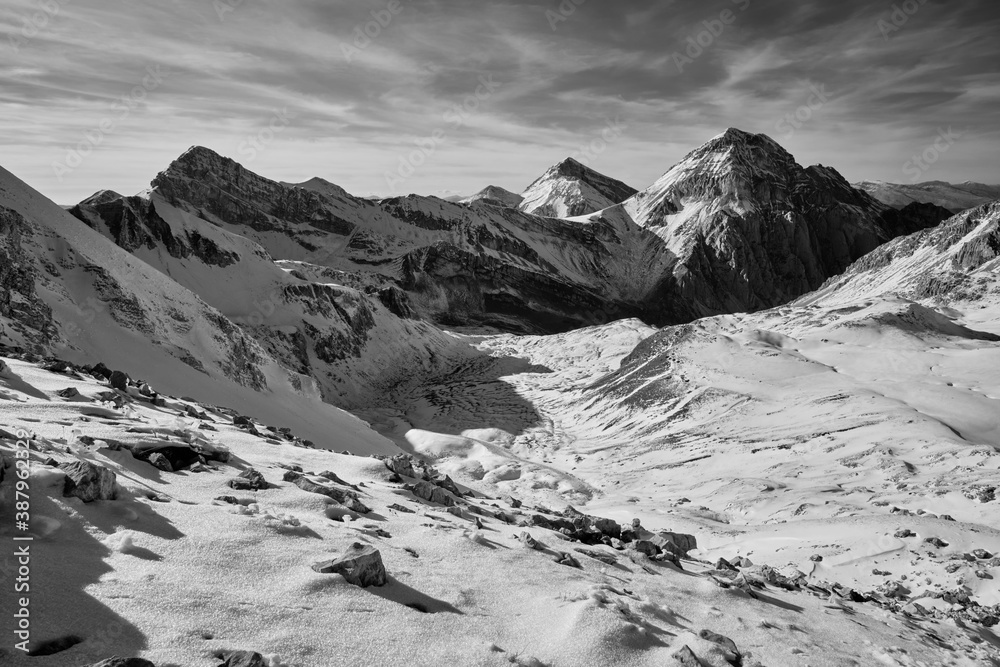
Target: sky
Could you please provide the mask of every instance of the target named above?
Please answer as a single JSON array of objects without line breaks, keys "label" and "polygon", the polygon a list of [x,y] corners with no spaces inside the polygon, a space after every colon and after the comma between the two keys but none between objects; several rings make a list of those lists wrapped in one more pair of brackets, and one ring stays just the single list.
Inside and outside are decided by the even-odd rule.
[{"label": "sky", "polygon": [[471,194],[491,183],[519,193],[547,168],[569,156],[640,189],[651,184],[689,151],[730,127],[769,134],[802,163],[831,165],[850,180],[1000,182],[1000,39],[1000,4],[996,0],[875,2],[855,0],[476,0],[4,0],[0,12],[0,164],[60,204],[72,204],[104,188],[134,195],[191,145],[204,145],[264,176],[293,183],[319,176],[359,195]]}]

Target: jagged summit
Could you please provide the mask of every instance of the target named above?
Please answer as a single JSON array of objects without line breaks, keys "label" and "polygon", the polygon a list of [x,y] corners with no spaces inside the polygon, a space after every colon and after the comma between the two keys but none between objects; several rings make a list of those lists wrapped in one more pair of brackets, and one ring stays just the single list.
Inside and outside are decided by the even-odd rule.
[{"label": "jagged summit", "polygon": [[850,199],[852,204],[859,204],[848,183],[834,170],[819,165],[805,169],[797,163],[792,155],[767,135],[750,133],[734,128],[730,128],[692,151],[648,188],[625,202],[626,211],[639,224],[655,227],[666,226],[679,220],[678,215],[694,206],[703,205],[715,211],[728,211],[737,215],[774,204],[788,204],[791,198],[804,188],[811,189],[831,187]]},{"label": "jagged summit", "polygon": [[522,193],[523,199],[520,208],[523,212],[550,217],[573,217],[595,212],[621,202],[636,193],[635,189],[622,182],[604,175],[581,163],[571,156],[551,167]]}]

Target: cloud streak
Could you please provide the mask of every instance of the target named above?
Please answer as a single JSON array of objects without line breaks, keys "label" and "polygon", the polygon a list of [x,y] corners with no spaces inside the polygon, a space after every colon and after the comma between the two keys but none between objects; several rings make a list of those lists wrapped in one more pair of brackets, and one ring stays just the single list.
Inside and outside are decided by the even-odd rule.
[{"label": "cloud streak", "polygon": [[[211,3],[192,0],[141,4],[125,0],[8,0],[0,17],[0,106],[8,131],[0,137],[3,164],[58,201],[70,204],[102,188],[136,192],[191,144],[203,144],[239,160],[240,144],[261,131],[281,109],[289,110],[290,124],[255,158],[252,169],[275,179],[298,182],[319,175],[359,194],[386,193],[384,175],[414,143],[442,126],[442,118],[487,76],[502,84],[469,121],[451,129],[431,160],[406,180],[406,187],[420,193],[473,192],[491,182],[518,191],[548,167],[596,137],[616,117],[629,127],[591,166],[640,188],[650,183],[690,149],[729,126],[773,135],[802,162],[831,164],[851,179],[906,180],[901,166],[949,125],[964,133],[927,174],[928,179],[1000,182],[995,110],[1000,99],[1000,10],[989,0],[970,0],[957,7],[939,0],[909,0],[907,19],[887,35],[879,21],[892,21],[893,3],[755,0],[583,2],[554,27],[545,13],[559,10],[559,0],[471,3],[454,0],[231,0],[221,18]],[[171,76],[135,108],[77,169],[59,181],[52,165],[109,113],[114,102],[138,84],[148,67],[160,67]],[[779,122],[805,104],[815,85],[829,92],[829,100],[790,136],[782,137]],[[682,70],[673,58],[728,10],[735,18]],[[366,47],[346,56],[357,35],[374,21]],[[44,24],[26,35],[25,26],[52,7]]]}]

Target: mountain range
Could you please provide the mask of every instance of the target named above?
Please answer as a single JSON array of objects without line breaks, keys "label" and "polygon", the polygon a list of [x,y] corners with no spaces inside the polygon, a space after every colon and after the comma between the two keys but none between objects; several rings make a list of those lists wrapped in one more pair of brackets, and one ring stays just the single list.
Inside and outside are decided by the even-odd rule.
[{"label": "mountain range", "polygon": [[[134,196],[103,190],[66,210],[0,168],[0,474],[22,430],[30,434],[34,567],[48,578],[37,594],[33,651],[58,667],[139,652],[160,664],[352,664],[689,665],[918,664],[1000,665],[996,492],[1000,469],[1000,279],[1000,201],[885,199],[909,186],[856,187],[827,165],[802,166],[772,138],[731,128],[693,150],[641,191],[567,158],[516,194],[492,186],[459,202],[415,195],[378,199],[357,197],[318,177],[300,184],[270,180],[205,147],[189,148]],[[74,491],[81,468],[118,479],[94,502]],[[12,504],[0,502],[0,532],[13,533]],[[359,555],[374,584],[337,560]],[[37,658],[7,650],[0,658],[27,665]],[[966,194],[987,197],[987,186],[968,186]]]}]

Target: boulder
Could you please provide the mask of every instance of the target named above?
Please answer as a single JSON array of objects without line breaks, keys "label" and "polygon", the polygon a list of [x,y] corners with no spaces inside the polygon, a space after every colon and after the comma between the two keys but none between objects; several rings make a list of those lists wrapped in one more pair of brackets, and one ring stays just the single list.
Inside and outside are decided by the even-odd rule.
[{"label": "boulder", "polygon": [[116,476],[114,472],[104,467],[83,460],[61,463],[58,467],[66,473],[66,478],[63,493],[63,497],[76,497],[86,502],[91,502],[95,500],[113,500],[116,496]]},{"label": "boulder", "polygon": [[350,510],[362,514],[368,513],[372,510],[359,500],[358,494],[353,491],[340,489],[334,486],[318,483],[303,475],[289,471],[285,473],[285,480],[291,475],[293,483],[304,491],[324,495],[341,504]]},{"label": "boulder", "polygon": [[112,376],[113,372],[103,363],[99,363],[93,367],[90,372],[97,379],[109,380]]},{"label": "boulder", "polygon": [[217,658],[224,661],[216,667],[267,667],[269,663],[260,653],[249,651],[237,650],[239,651],[224,652],[215,654]]},{"label": "boulder", "polygon": [[166,472],[173,472],[174,468],[164,454],[159,452],[153,452],[147,460],[152,465],[157,468]]},{"label": "boulder", "polygon": [[248,468],[236,478],[229,481],[228,485],[235,490],[247,490],[256,491],[265,489],[269,486],[262,474],[252,468]]},{"label": "boulder", "polygon": [[419,477],[412,465],[412,460],[408,455],[401,454],[388,458],[384,459],[384,463],[389,470],[399,475],[414,478]]},{"label": "boulder", "polygon": [[683,645],[672,657],[675,665],[682,667],[701,667],[701,663],[692,651],[687,645]]},{"label": "boulder", "polygon": [[574,556],[566,552],[561,552],[553,559],[556,563],[579,569],[582,569],[582,566]]},{"label": "boulder", "polygon": [[387,583],[387,574],[379,551],[372,546],[354,542],[345,554],[335,559],[317,563],[312,566],[313,570],[320,573],[334,573],[341,574],[348,582],[361,587],[382,586]]},{"label": "boulder", "polygon": [[129,377],[124,372],[116,370],[112,372],[109,381],[110,386],[121,391],[126,391],[129,381]]},{"label": "boulder", "polygon": [[154,663],[144,659],[136,657],[125,658],[117,656],[112,657],[87,666],[88,667],[156,667]]},{"label": "boulder", "polygon": [[414,495],[430,502],[453,507],[456,503],[455,499],[450,494],[440,487],[425,481],[419,481],[410,488]]},{"label": "boulder", "polygon": [[715,569],[721,571],[738,572],[738,569],[725,559],[720,557],[715,565]]},{"label": "boulder", "polygon": [[675,533],[663,531],[648,540],[656,545],[663,551],[671,553],[679,557],[686,557],[688,551],[697,548],[697,542],[694,535]]},{"label": "boulder", "polygon": [[612,538],[621,539],[621,526],[613,520],[601,517],[595,517],[593,524],[594,528],[599,531],[604,535]]}]

